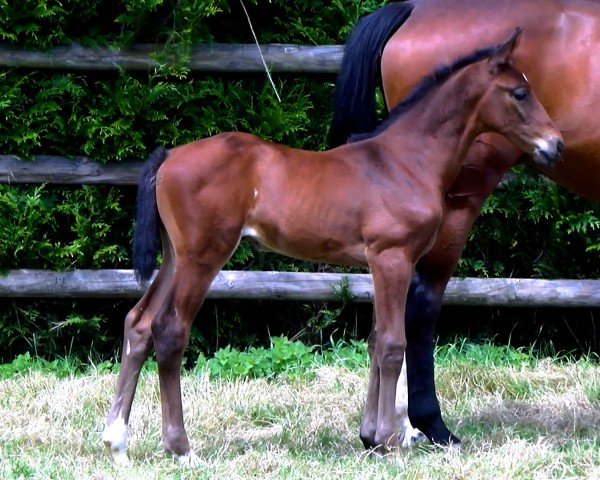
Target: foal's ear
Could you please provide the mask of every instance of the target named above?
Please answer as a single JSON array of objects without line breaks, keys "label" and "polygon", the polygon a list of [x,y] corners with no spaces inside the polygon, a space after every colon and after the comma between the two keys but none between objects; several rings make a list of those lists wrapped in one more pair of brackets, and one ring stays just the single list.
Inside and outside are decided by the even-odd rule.
[{"label": "foal's ear", "polygon": [[494,53],[489,59],[490,71],[494,76],[500,71],[502,66],[511,64],[510,63],[511,56],[518,43],[523,30],[522,26],[515,29],[507,40],[497,46]]}]

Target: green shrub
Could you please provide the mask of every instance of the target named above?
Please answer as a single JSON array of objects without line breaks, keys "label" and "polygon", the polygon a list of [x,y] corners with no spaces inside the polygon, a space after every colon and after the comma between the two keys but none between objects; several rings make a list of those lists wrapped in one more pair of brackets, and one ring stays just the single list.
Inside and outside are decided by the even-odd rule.
[{"label": "green shrub", "polygon": [[234,378],[249,378],[268,377],[281,374],[293,377],[297,372],[304,373],[313,361],[313,347],[309,347],[298,341],[290,341],[284,337],[272,337],[270,348],[258,347],[251,347],[246,351],[241,351],[229,346],[219,350],[215,353],[214,357],[207,361],[201,356],[196,365],[196,369],[208,368],[212,377],[229,379]]},{"label": "green shrub", "polygon": [[544,179],[531,178],[522,170],[516,180],[507,187],[494,193],[486,202],[472,232],[463,257],[460,262],[458,274],[466,276],[561,278],[600,278],[600,205],[594,205],[575,195],[566,193],[561,187]]},{"label": "green shrub", "polygon": [[[73,72],[6,67],[0,73],[0,153],[30,157],[35,155],[86,156],[103,163],[145,158],[158,143],[169,147],[226,130],[241,130],[299,148],[324,149],[334,76],[273,75],[283,101],[279,102],[264,74],[208,74],[190,72],[186,64],[193,44],[213,42],[250,43],[254,40],[239,0],[24,0],[17,2],[0,1],[0,43],[33,51],[73,45],[119,48],[140,42],[156,45],[152,57],[162,65],[151,72]],[[0,269],[35,268],[58,270],[81,268],[129,268],[135,189],[131,187],[71,187],[0,185]],[[488,200],[458,269],[461,275],[496,276],[600,277],[598,233],[600,210],[545,183],[533,184],[521,181]],[[0,312],[0,358],[28,351],[52,358],[69,352],[86,357],[94,349],[105,359],[119,349],[123,315],[134,302],[37,300],[33,302],[3,300]],[[249,16],[260,43],[342,44],[357,17],[384,5],[384,1],[341,0],[321,1],[245,0]],[[279,306],[260,312],[283,334],[302,334],[305,341],[319,343],[330,337],[350,339],[359,334],[358,324],[370,325],[370,312],[359,320],[357,307],[351,312],[338,305],[313,302],[294,315]],[[239,303],[230,302],[221,316],[203,311],[215,329],[194,328],[190,351],[195,355],[218,348],[205,337],[216,334],[234,346],[264,340],[266,333],[251,332],[252,323]],[[226,267],[239,269],[314,270],[314,265],[256,251],[249,244],[242,244]],[[353,329],[344,317],[355,313]]]}]

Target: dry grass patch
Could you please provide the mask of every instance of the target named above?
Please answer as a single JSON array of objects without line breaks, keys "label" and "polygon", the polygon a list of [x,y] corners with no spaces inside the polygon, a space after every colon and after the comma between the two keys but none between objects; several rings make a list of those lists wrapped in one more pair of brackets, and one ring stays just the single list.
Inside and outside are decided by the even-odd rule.
[{"label": "dry grass patch", "polygon": [[[197,471],[185,470],[162,452],[160,441],[160,408],[156,375],[143,374],[131,417],[129,449],[132,465],[125,470],[112,467],[99,440],[115,383],[115,375],[92,374],[59,380],[51,374],[32,373],[0,382],[0,417],[4,421],[0,430],[0,478],[121,479],[253,478],[294,479],[336,477],[347,479],[376,479],[397,476],[407,479],[600,479],[600,404],[598,391],[600,368],[596,363],[542,363],[529,367],[484,367],[459,363],[438,369],[438,384],[446,419],[466,442],[462,452],[446,452],[425,446],[377,460],[364,457],[357,434],[366,387],[367,369],[351,371],[341,367],[317,366],[309,376],[248,380],[210,380],[207,374],[183,376],[185,417],[192,444],[204,465]],[[518,396],[507,384],[520,385]]]}]

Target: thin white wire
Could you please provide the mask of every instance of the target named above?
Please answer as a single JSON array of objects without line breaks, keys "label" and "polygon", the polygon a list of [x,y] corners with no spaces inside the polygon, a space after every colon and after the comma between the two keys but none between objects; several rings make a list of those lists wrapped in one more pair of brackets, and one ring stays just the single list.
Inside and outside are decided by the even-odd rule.
[{"label": "thin white wire", "polygon": [[282,101],[272,78],[261,49],[250,18],[244,3],[243,0],[239,0],[246,16],[249,26],[257,47],[264,67],[268,78],[271,85],[279,102]]}]

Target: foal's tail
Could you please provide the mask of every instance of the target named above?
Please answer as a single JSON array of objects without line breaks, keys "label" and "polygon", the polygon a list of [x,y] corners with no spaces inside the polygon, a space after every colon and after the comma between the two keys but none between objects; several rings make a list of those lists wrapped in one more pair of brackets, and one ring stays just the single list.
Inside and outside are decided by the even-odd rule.
[{"label": "foal's tail", "polygon": [[344,144],[352,134],[370,132],[377,125],[375,95],[376,85],[378,81],[380,59],[385,45],[391,36],[409,17],[414,7],[411,1],[405,1],[398,3],[393,3],[363,17],[359,20],[346,43],[341,68],[336,81],[333,119],[329,133],[329,143],[333,146]]},{"label": "foal's tail", "polygon": [[161,146],[151,153],[144,165],[137,192],[137,202],[136,223],[133,244],[133,266],[137,281],[141,284],[146,284],[150,278],[156,266],[156,260],[160,245],[159,229],[161,222],[158,212],[156,197],[156,177],[157,171],[168,155],[168,150]]}]

